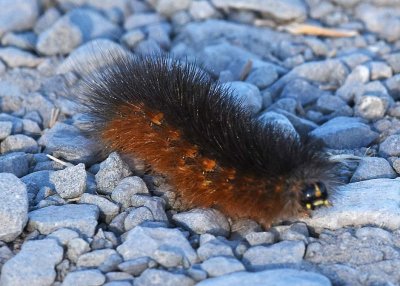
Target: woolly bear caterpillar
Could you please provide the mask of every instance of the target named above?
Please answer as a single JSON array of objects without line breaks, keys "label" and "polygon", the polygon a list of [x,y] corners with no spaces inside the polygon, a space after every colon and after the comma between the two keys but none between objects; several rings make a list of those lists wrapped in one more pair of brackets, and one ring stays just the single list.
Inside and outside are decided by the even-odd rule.
[{"label": "woolly bear caterpillar", "polygon": [[304,211],[328,204],[328,192],[331,188],[336,177],[335,165],[317,144],[301,139],[295,138],[273,123],[267,124],[261,122],[241,106],[228,89],[222,87],[210,79],[208,75],[193,64],[179,62],[164,56],[152,57],[135,57],[129,53],[112,56],[112,62],[84,79],[83,98],[87,113],[91,119],[90,133],[103,142],[109,150],[113,150],[139,158],[151,165],[153,171],[164,175],[189,208],[196,207],[213,207],[234,218],[252,218],[267,227],[273,222],[295,216]]}]

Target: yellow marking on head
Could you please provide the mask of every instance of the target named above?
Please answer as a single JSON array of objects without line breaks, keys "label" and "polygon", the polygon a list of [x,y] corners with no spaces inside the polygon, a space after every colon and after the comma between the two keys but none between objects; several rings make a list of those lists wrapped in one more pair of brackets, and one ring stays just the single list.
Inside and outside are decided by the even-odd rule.
[{"label": "yellow marking on head", "polygon": [[161,122],[164,117],[164,114],[160,112],[161,113],[158,113],[151,118],[151,122],[157,125],[161,125]]},{"label": "yellow marking on head", "polygon": [[318,185],[316,184],[314,184],[315,192],[315,197],[318,198],[322,196],[322,193]]},{"label": "yellow marking on head", "polygon": [[312,205],[309,203],[307,203],[306,206],[307,209],[310,210],[312,209]]},{"label": "yellow marking on head", "polygon": [[323,200],[317,200],[313,202],[314,207],[315,206],[318,206],[325,205],[325,201]]}]

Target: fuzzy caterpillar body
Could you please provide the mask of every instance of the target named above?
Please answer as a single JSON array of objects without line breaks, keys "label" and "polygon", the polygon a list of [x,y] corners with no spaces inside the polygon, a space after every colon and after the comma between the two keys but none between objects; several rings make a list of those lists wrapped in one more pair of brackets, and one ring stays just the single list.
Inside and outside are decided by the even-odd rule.
[{"label": "fuzzy caterpillar body", "polygon": [[196,207],[213,207],[234,218],[251,218],[266,226],[277,220],[294,216],[305,209],[302,203],[305,188],[318,183],[330,188],[335,177],[333,170],[335,166],[317,145],[300,140],[287,133],[276,124],[266,124],[261,122],[241,106],[228,89],[222,87],[210,79],[208,75],[193,64],[179,62],[166,57],[136,57],[130,54],[112,55],[111,63],[84,79],[82,92],[84,104],[91,123],[90,134],[102,141],[109,150],[114,150],[143,160],[149,164],[154,172],[163,174],[189,208]]}]

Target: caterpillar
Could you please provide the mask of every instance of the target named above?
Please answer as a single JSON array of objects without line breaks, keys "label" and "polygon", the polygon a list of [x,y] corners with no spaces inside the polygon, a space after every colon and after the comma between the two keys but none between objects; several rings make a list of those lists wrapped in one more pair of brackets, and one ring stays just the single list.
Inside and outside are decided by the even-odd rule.
[{"label": "caterpillar", "polygon": [[123,53],[111,56],[107,65],[83,78],[82,101],[90,123],[89,134],[104,144],[105,148],[143,160],[150,165],[153,172],[164,175],[170,185],[172,185],[187,208],[214,208],[233,218],[250,218],[267,227],[276,222],[303,214],[315,208],[328,205],[328,194],[332,191],[336,178],[335,165],[323,151],[322,146],[309,138],[292,136],[275,123],[263,123],[247,110],[232,94],[232,90],[223,87],[194,63],[182,62],[167,56],[138,56]]}]

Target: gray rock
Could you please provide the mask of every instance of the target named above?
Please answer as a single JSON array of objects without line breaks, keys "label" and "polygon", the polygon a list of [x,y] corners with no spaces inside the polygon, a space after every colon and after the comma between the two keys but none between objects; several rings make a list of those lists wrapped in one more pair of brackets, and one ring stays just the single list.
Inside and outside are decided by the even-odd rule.
[{"label": "gray rock", "polygon": [[[388,41],[397,41],[400,37],[400,20],[398,19],[400,12],[398,9],[394,9],[390,7],[379,7],[369,4],[365,3],[357,6],[355,10],[355,16],[363,22],[368,30],[378,34],[378,36]],[[392,29],[387,29],[387,27],[392,27]]]},{"label": "gray rock", "polygon": [[[52,239],[45,239],[41,240],[32,240],[24,243],[20,252],[15,256],[6,262],[2,269],[2,274],[0,278],[0,285],[31,285],[36,286],[47,285],[51,285],[54,281],[56,277],[55,266],[60,263],[63,257],[63,248],[59,246],[56,240]],[[21,272],[25,274],[21,276]]]},{"label": "gray rock", "polygon": [[381,241],[385,243],[392,244],[393,242],[393,238],[391,233],[383,229],[375,227],[362,227],[356,231],[355,236],[360,239],[370,239],[377,240]]},{"label": "gray rock", "polygon": [[280,99],[279,99],[275,102],[269,107],[269,110],[283,110],[289,113],[294,114],[296,113],[296,109],[298,108],[298,102],[293,98],[282,98]]},{"label": "gray rock", "polygon": [[194,264],[197,260],[197,255],[181,232],[176,229],[169,229],[160,227],[150,228],[138,226],[127,233],[125,241],[121,245],[117,247],[117,251],[122,255],[125,260],[138,258],[140,257],[147,256],[153,259],[155,251],[163,245],[167,245],[180,251],[183,256],[190,264]]},{"label": "gray rock", "polygon": [[316,103],[316,109],[321,112],[326,114],[334,112],[343,108],[346,106],[346,102],[343,100],[338,96],[331,95],[327,94],[325,94],[318,98],[318,99]]},{"label": "gray rock", "polygon": [[68,249],[66,255],[69,260],[76,263],[76,262],[81,255],[90,251],[90,244],[83,239],[78,237],[77,238],[73,238],[68,242],[67,247]]},{"label": "gray rock", "polygon": [[159,247],[154,253],[154,257],[155,261],[164,267],[168,268],[180,266],[183,262],[183,257],[181,253],[173,248],[166,245],[162,246]]},{"label": "gray rock", "polygon": [[1,0],[0,5],[3,9],[0,9],[0,37],[6,32],[15,31],[19,31],[26,30],[32,28],[39,14],[39,6],[37,1],[33,0]]},{"label": "gray rock", "polygon": [[128,285],[131,286],[133,281],[134,277],[131,275],[127,273],[121,272],[108,272],[107,274],[106,272],[106,277],[107,281],[113,281],[114,283],[119,282],[128,282]]},{"label": "gray rock", "polygon": [[107,199],[103,197],[86,193],[84,193],[81,197],[78,203],[89,204],[97,205],[100,211],[100,217],[104,219],[106,223],[109,223],[119,212],[119,206],[113,203]]},{"label": "gray rock", "polygon": [[[106,272],[111,273],[111,271],[115,271],[118,269],[118,265],[122,262],[123,262],[123,258],[119,254],[115,253],[107,257],[105,261],[99,266],[99,270],[105,273]],[[113,279],[110,278],[109,280],[118,280],[133,279],[133,276],[127,273],[116,272],[112,272],[116,274],[112,275]],[[117,273],[121,274],[120,278]],[[109,278],[108,275],[107,278]]]},{"label": "gray rock", "polygon": [[165,203],[164,199],[157,197],[150,197],[150,195],[146,201],[145,200],[144,206],[150,210],[155,221],[164,222],[164,223],[168,223],[168,218],[165,212],[165,207],[166,203]]},{"label": "gray rock", "polygon": [[184,275],[180,274],[174,274],[163,270],[153,269],[147,269],[141,274],[142,275],[135,280],[135,286],[173,286],[177,285],[184,286],[191,286],[196,283],[190,278]]},{"label": "gray rock", "polygon": [[336,117],[317,128],[310,133],[310,135],[322,140],[329,148],[338,149],[343,149],[347,148],[350,149],[368,146],[370,144],[378,137],[377,133],[372,131],[369,126],[363,123],[359,120],[355,118],[347,117]]},{"label": "gray rock", "polygon": [[36,34],[40,34],[41,33],[53,25],[61,16],[60,12],[54,7],[47,8],[37,21],[34,27],[34,30]]},{"label": "gray rock", "polygon": [[384,56],[384,57],[387,62],[391,67],[393,69],[393,73],[396,74],[400,73],[400,52],[395,52],[397,53],[392,53]]},{"label": "gray rock", "polygon": [[71,199],[76,198],[80,196],[85,192],[86,188],[86,181],[87,177],[85,167],[82,163],[75,166],[67,168],[63,170],[54,172],[50,175],[50,181],[55,185],[55,190],[62,198],[67,199]]},{"label": "gray rock", "polygon": [[279,109],[277,109],[274,111],[285,116],[290,122],[296,131],[298,133],[302,135],[307,135],[313,130],[318,127],[318,125],[311,121],[297,116],[293,114],[286,111]]},{"label": "gray rock", "polygon": [[140,177],[135,176],[133,177],[127,177],[121,180],[111,193],[112,200],[120,204],[123,209],[127,208],[131,206],[131,197],[135,194],[149,194],[148,188],[144,182]]},{"label": "gray rock", "polygon": [[[105,286],[131,286],[132,284],[131,282],[127,281],[120,281],[116,280],[118,281],[111,281],[104,284],[102,285]],[[107,281],[109,281],[110,280],[108,276],[109,273],[107,273],[106,276]],[[126,273],[117,272],[117,273],[126,274]]]},{"label": "gray rock", "polygon": [[369,63],[369,65],[371,72],[371,80],[379,80],[389,78],[393,76],[392,70],[390,66],[384,62],[374,62],[376,61]]},{"label": "gray rock", "polygon": [[9,136],[1,142],[1,153],[17,152],[36,153],[38,152],[38,145],[36,141],[32,138],[28,136],[20,134],[16,134],[18,135],[11,135]]},{"label": "gray rock", "polygon": [[124,162],[122,160],[119,155],[115,151],[109,155],[107,159],[100,164],[100,169],[95,176],[98,189],[99,193],[104,194],[111,194],[114,189],[122,179],[126,178],[132,174],[128,165]]},{"label": "gray rock", "polygon": [[164,15],[168,17],[172,16],[173,14],[179,11],[188,9],[191,3],[191,0],[182,0],[178,1],[170,0],[158,0],[153,4],[156,11],[162,15]]},{"label": "gray rock", "polygon": [[245,237],[246,241],[252,246],[263,244],[270,244],[274,243],[276,239],[275,235],[271,232],[251,232],[245,235]]},{"label": "gray rock", "polygon": [[29,193],[37,194],[40,189],[44,187],[47,187],[51,189],[54,189],[54,185],[50,181],[50,176],[53,171],[43,170],[45,171],[40,171],[28,174],[20,179],[26,184],[28,192]]},{"label": "gray rock", "polygon": [[226,217],[220,212],[216,210],[212,209],[194,209],[187,212],[183,212],[174,214],[172,218],[174,222],[183,227],[195,233],[199,234],[210,233],[216,235],[225,236],[229,236],[230,227],[229,223]]},{"label": "gray rock", "polygon": [[245,280],[246,285],[262,286],[263,285],[286,286],[330,286],[331,284],[328,278],[316,273],[291,269],[282,268],[282,269],[269,270],[260,272],[244,272],[234,273],[220,277],[205,280],[197,284],[199,286],[241,286]]},{"label": "gray rock", "polygon": [[396,229],[400,227],[400,213],[398,206],[400,199],[400,195],[398,191],[400,186],[400,180],[394,179],[374,179],[372,180],[358,182],[338,187],[336,191],[337,195],[332,195],[331,202],[334,207],[326,208],[322,208],[313,212],[312,218],[303,219],[309,226],[321,228],[336,229],[349,226],[375,225],[389,229]]},{"label": "gray rock", "polygon": [[94,267],[98,268],[101,264],[105,262],[111,255],[118,255],[116,251],[113,249],[99,249],[101,250],[96,250],[83,254],[78,258],[77,263],[76,263],[78,267],[88,267],[86,268]]},{"label": "gray rock", "polygon": [[70,241],[75,238],[79,238],[79,234],[77,232],[67,228],[61,228],[56,230],[47,236],[49,238],[53,238],[57,240],[62,246],[68,245],[69,241]]},{"label": "gray rock", "polygon": [[296,79],[289,81],[283,89],[281,94],[281,98],[293,98],[300,102],[303,106],[314,102],[326,93],[308,82],[302,79]]},{"label": "gray rock", "polygon": [[246,79],[246,83],[247,82],[256,86],[260,89],[263,89],[267,87],[271,84],[278,78],[278,74],[276,70],[275,65],[265,63],[265,65],[259,67],[250,72],[250,73]]},{"label": "gray rock", "polygon": [[199,0],[201,1],[192,1],[190,6],[189,8],[189,12],[193,19],[196,20],[202,20],[207,19],[212,17],[216,14],[216,10],[214,8],[209,2],[204,0]]},{"label": "gray rock", "polygon": [[109,21],[100,14],[92,10],[86,9],[74,9],[66,14],[54,23],[55,24],[40,34],[37,43],[37,50],[41,53],[47,55],[68,54],[76,47],[85,42],[92,39],[102,37],[111,38],[118,37],[121,33],[120,28]]},{"label": "gray rock", "polygon": [[29,136],[31,136],[36,138],[41,135],[41,130],[37,122],[27,119],[22,119],[23,129],[23,133]]},{"label": "gray rock", "polygon": [[24,51],[14,47],[7,47],[3,48],[0,48],[0,59],[5,62],[8,66],[12,68],[19,67],[35,67],[39,65],[39,64],[44,60],[40,58],[30,53],[31,52]]},{"label": "gray rock", "polygon": [[355,182],[367,180],[372,179],[384,178],[388,178],[392,179],[397,177],[396,173],[390,165],[388,161],[382,158],[372,157],[365,157],[367,158],[362,158],[360,162],[358,167],[351,178],[350,182]]},{"label": "gray rock", "polygon": [[58,122],[50,129],[46,130],[44,134],[38,141],[39,145],[45,146],[45,153],[49,153],[56,157],[64,159],[72,163],[83,163],[89,165],[98,160],[99,147],[96,143],[84,137],[76,127]]},{"label": "gray rock", "polygon": [[135,47],[134,52],[137,54],[144,55],[148,55],[150,56],[152,54],[162,53],[162,50],[159,44],[153,39],[147,39],[143,41],[142,41]]},{"label": "gray rock", "polygon": [[268,17],[270,17],[275,21],[279,22],[298,21],[302,21],[307,18],[307,8],[304,2],[296,0],[286,0],[277,2],[269,0],[256,0],[252,1],[236,0],[212,0],[213,5],[218,8],[227,10],[225,9],[232,8],[242,10],[253,10],[261,13]]},{"label": "gray rock", "polygon": [[270,246],[254,246],[250,248],[244,253],[243,257],[243,261],[248,269],[255,270],[261,270],[271,266],[275,264],[285,264],[292,263],[296,264],[302,262],[305,251],[305,247],[304,242],[300,241],[284,241],[277,243]]},{"label": "gray rock", "polygon": [[53,103],[48,99],[41,94],[36,92],[34,93],[30,93],[28,96],[24,97],[24,99],[23,104],[27,111],[35,111],[39,112],[40,115],[43,120],[43,127],[45,128],[49,127],[49,125],[51,118],[52,111],[55,107]]},{"label": "gray rock", "polygon": [[96,269],[92,269],[90,270],[85,270],[70,272],[67,274],[62,284],[60,285],[65,286],[99,286],[104,284],[106,280],[105,276],[98,270]]},{"label": "gray rock", "polygon": [[213,239],[201,245],[197,250],[198,256],[201,261],[204,261],[212,257],[217,256],[230,256],[234,257],[234,254],[231,247],[218,239]]},{"label": "gray rock", "polygon": [[0,121],[0,140],[2,140],[6,138],[7,136],[11,135],[13,125],[12,122],[6,121]]},{"label": "gray rock", "polygon": [[393,163],[393,168],[399,175],[400,173],[400,158],[398,158],[394,160]]},{"label": "gray rock", "polygon": [[209,276],[212,277],[220,276],[235,272],[241,271],[245,271],[245,268],[242,263],[235,258],[231,257],[214,257],[205,261],[201,264],[201,268],[206,271]]},{"label": "gray rock", "polygon": [[146,207],[141,207],[131,210],[129,213],[126,217],[124,221],[124,229],[127,231],[139,225],[144,222],[148,221],[152,221],[155,219],[154,218],[151,211]]},{"label": "gray rock", "polygon": [[389,102],[384,98],[377,96],[370,94],[372,95],[365,95],[360,97],[357,101],[355,108],[355,115],[364,118],[368,120],[375,120],[383,118],[389,106]]},{"label": "gray rock", "polygon": [[206,272],[200,268],[195,266],[196,267],[192,267],[187,270],[187,275],[188,275],[197,282],[201,281],[207,278],[207,272]]},{"label": "gray rock", "polygon": [[82,74],[90,74],[94,71],[108,65],[114,59],[111,57],[107,57],[107,55],[113,55],[113,56],[126,54],[127,52],[123,47],[118,44],[107,39],[95,39],[79,47],[72,52],[57,68],[56,73],[59,74],[67,74],[70,72],[76,72]]},{"label": "gray rock", "polygon": [[4,155],[3,154],[0,158],[0,173],[11,173],[18,177],[22,177],[26,175],[28,173],[29,169],[29,159],[27,154],[22,152],[14,152]]},{"label": "gray rock", "polygon": [[99,214],[99,210],[97,206],[80,204],[81,205],[72,205],[55,206],[50,206],[33,211],[29,213],[28,229],[33,230],[37,229],[41,234],[48,234],[60,228],[66,227],[75,230],[84,235],[93,236],[97,225],[97,221]]},{"label": "gray rock", "polygon": [[399,100],[400,98],[400,74],[397,74],[392,77],[386,80],[386,86],[388,90],[389,93],[394,100]]},{"label": "gray rock", "polygon": [[399,156],[400,154],[400,135],[395,134],[388,137],[380,144],[379,149],[379,153],[380,155],[385,157],[394,156]]},{"label": "gray rock", "polygon": [[273,111],[268,111],[263,113],[259,116],[259,120],[264,123],[266,124],[278,126],[282,130],[286,133],[288,137],[295,138],[299,138],[299,135],[296,130],[288,119],[288,118],[283,115]]},{"label": "gray rock", "polygon": [[21,234],[28,220],[28,198],[25,184],[19,179],[12,174],[8,173],[1,173],[0,176],[0,240],[7,242],[12,241]]},{"label": "gray rock", "polygon": [[151,24],[158,23],[165,20],[162,16],[157,13],[134,13],[125,20],[124,26],[125,30],[130,30]]},{"label": "gray rock", "polygon": [[170,37],[171,27],[168,23],[157,23],[148,26],[144,29],[147,35],[148,39],[154,40],[155,42],[159,44],[160,47],[166,50],[169,50],[171,45],[171,41]]},{"label": "gray rock", "polygon": [[[16,117],[3,113],[1,113],[0,116],[0,122],[6,122],[6,123],[10,122],[12,123],[12,127],[11,134],[21,133],[23,125],[22,124],[22,120]],[[3,99],[4,101],[4,96]],[[7,110],[10,111],[12,110]]]},{"label": "gray rock", "polygon": [[35,33],[31,32],[24,32],[22,33],[9,33],[5,34],[1,40],[2,44],[6,46],[12,46],[25,50],[34,50],[37,39],[37,37]]},{"label": "gray rock", "polygon": [[148,257],[139,257],[139,258],[128,260],[118,265],[118,269],[124,272],[126,272],[130,274],[135,276],[139,276],[142,272],[148,268],[154,267],[156,264],[153,260]]},{"label": "gray rock", "polygon": [[121,43],[130,48],[130,49],[135,48],[135,46],[143,40],[145,39],[145,35],[142,31],[138,29],[134,29],[134,30],[128,32],[121,37]]}]

